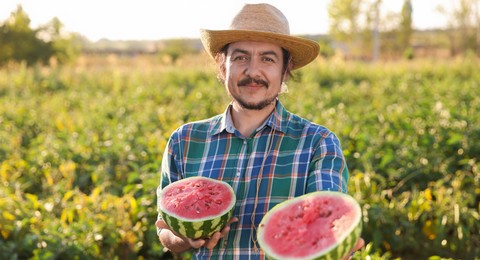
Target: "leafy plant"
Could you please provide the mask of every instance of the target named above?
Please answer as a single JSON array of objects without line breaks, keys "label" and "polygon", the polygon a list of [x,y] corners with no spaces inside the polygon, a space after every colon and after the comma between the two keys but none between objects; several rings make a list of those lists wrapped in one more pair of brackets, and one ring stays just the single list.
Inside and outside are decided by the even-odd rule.
[{"label": "leafy plant", "polygon": [[[5,259],[116,259],[153,259],[174,257],[163,251],[157,237],[154,223],[157,217],[155,190],[159,181],[158,171],[166,141],[171,132],[182,123],[206,118],[222,112],[229,101],[223,86],[216,80],[213,68],[205,66],[204,56],[183,56],[176,61],[176,66],[161,63],[154,57],[100,59],[96,57],[81,58],[78,64],[59,67],[29,67],[25,64],[12,64],[0,70],[0,258]],[[340,137],[351,175],[349,192],[362,203],[366,248],[355,254],[354,259],[391,259],[406,258],[473,259],[480,254],[480,180],[478,155],[480,151],[480,99],[478,95],[480,76],[476,59],[436,62],[420,61],[386,64],[319,62],[305,67],[289,85],[290,93],[279,97],[289,110],[329,128]]]}]

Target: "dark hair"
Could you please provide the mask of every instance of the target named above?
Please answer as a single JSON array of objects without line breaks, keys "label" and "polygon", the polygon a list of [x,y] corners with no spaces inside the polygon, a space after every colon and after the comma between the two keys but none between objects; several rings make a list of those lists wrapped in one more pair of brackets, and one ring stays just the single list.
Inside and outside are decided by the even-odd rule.
[{"label": "dark hair", "polygon": [[290,54],[286,49],[282,48],[283,60],[282,74],[283,73],[287,73],[289,77],[292,77],[292,75],[291,71],[288,66],[291,59],[291,55]]}]

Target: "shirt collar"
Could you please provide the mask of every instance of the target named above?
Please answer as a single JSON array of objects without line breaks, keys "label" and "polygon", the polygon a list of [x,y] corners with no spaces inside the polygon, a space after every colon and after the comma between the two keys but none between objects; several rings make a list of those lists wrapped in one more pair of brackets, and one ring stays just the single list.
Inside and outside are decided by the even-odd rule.
[{"label": "shirt collar", "polygon": [[[257,131],[261,129],[266,126],[270,127],[277,131],[285,133],[287,128],[288,121],[290,114],[281,103],[277,98],[276,104],[276,108],[261,126],[257,130]],[[233,123],[231,115],[231,110],[232,104],[229,105],[222,115],[219,121],[217,121],[216,126],[212,128],[212,135],[215,135],[225,131],[229,133],[235,133],[236,129]]]}]

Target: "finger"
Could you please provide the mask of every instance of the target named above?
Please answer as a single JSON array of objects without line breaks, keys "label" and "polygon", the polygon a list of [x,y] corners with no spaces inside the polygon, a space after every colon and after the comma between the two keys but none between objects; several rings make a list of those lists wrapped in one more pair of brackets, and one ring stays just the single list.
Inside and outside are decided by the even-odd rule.
[{"label": "finger", "polygon": [[227,235],[231,228],[230,229],[230,224],[236,222],[240,221],[239,220],[237,217],[233,217],[228,221],[226,225],[221,231],[222,232],[215,232],[212,236],[211,238],[206,241],[205,246],[206,247],[211,250],[212,249],[218,244],[219,240]]},{"label": "finger", "polygon": [[360,238],[357,242],[353,249],[352,248],[352,253],[359,250],[363,247],[364,247],[365,243],[364,239]]},{"label": "finger", "polygon": [[220,238],[222,238],[226,236],[227,236],[227,235],[229,232],[231,228],[229,227],[231,226],[225,226],[227,227],[223,228],[221,232],[217,232],[220,233]]},{"label": "finger", "polygon": [[236,217],[231,218],[229,221],[228,221],[226,225],[221,231],[221,237],[225,237],[227,235],[231,228],[230,226],[231,224],[239,221],[240,220]]},{"label": "finger", "polygon": [[229,225],[233,223],[237,222],[240,220],[236,217],[232,217],[227,223],[227,225]]},{"label": "finger", "polygon": [[205,247],[209,249],[210,250],[214,248],[217,244],[220,239],[221,239],[222,235],[220,232],[215,232],[209,240],[205,243]]},{"label": "finger", "polygon": [[347,255],[345,255],[342,259],[346,260],[351,258],[351,257],[355,252],[359,250],[363,247],[365,243],[363,239],[361,238],[359,238],[359,241],[358,239],[355,245],[350,251]]},{"label": "finger", "polygon": [[361,249],[365,246],[365,240],[362,239],[364,238],[360,238],[357,242],[357,243],[355,247],[355,251],[357,251]]},{"label": "finger", "polygon": [[166,228],[169,229],[169,227],[164,220],[157,220],[156,223],[155,223],[158,228],[162,228],[162,229]]},{"label": "finger", "polygon": [[189,243],[191,247],[195,248],[199,248],[205,245],[206,244],[206,240],[202,239],[198,239],[194,240],[193,239],[187,238],[187,240]]},{"label": "finger", "polygon": [[184,240],[188,239],[187,238],[173,230],[168,226],[164,220],[157,220],[156,223],[155,223],[158,228],[163,229],[169,230],[172,233],[176,236],[182,238]]}]

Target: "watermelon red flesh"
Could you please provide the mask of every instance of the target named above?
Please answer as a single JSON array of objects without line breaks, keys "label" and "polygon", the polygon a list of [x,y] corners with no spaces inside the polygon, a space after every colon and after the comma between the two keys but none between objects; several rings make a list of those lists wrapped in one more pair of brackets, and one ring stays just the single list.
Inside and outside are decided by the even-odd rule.
[{"label": "watermelon red flesh", "polygon": [[[260,226],[259,233],[259,242],[262,247],[271,258],[315,258],[327,253],[337,247],[336,257],[340,257],[347,252],[355,241],[346,241],[344,245],[338,245],[345,240],[356,240],[360,234],[361,228],[361,213],[358,205],[350,196],[337,192],[317,192],[312,194],[308,194],[303,196],[278,205],[271,210],[265,217]],[[348,234],[353,233],[351,237]]]},{"label": "watermelon red flesh", "polygon": [[176,232],[186,237],[194,239],[210,237],[213,233],[221,230],[232,216],[233,210],[236,200],[235,194],[230,185],[222,181],[199,176],[179,180],[173,183],[160,190],[158,194],[159,200],[159,210],[162,217],[168,226]]},{"label": "watermelon red flesh", "polygon": [[173,185],[165,188],[163,192],[162,207],[165,211],[174,212],[177,217],[188,219],[197,219],[195,220],[216,216],[225,210],[225,205],[230,205],[232,202],[232,196],[229,195],[230,191],[228,187],[224,185],[219,185],[209,180],[194,178],[190,178],[181,184]]}]

